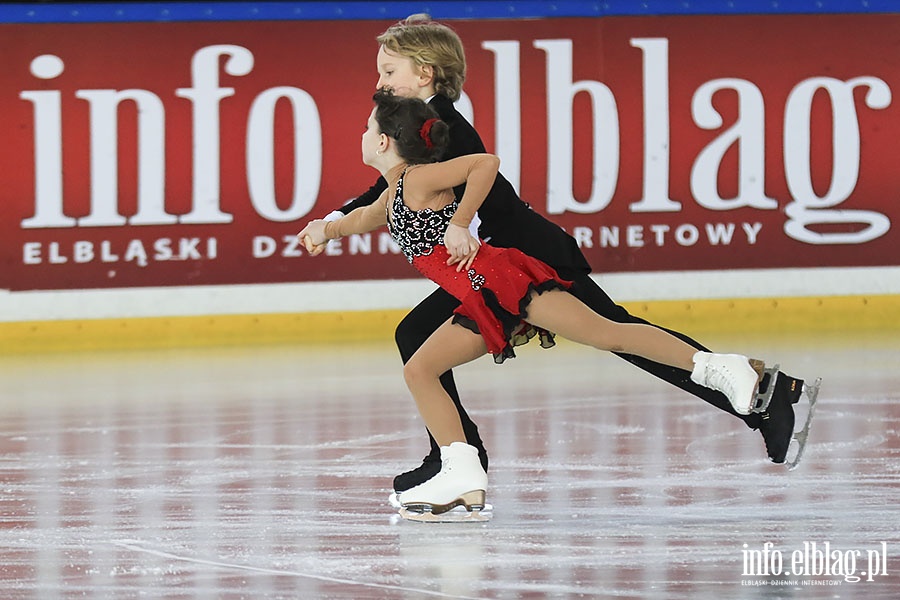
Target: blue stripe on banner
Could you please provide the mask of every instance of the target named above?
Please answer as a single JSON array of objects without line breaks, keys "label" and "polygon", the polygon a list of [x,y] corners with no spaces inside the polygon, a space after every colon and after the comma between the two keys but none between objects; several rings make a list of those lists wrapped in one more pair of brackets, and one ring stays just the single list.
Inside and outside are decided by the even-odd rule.
[{"label": "blue stripe on banner", "polygon": [[400,1],[388,2],[207,2],[39,3],[0,4],[0,23],[55,23],[296,20],[399,20],[413,13],[427,12],[437,19],[491,19],[530,18],[720,14],[724,15],[765,14],[900,13],[899,0],[630,0],[482,1],[438,0],[431,2]]}]

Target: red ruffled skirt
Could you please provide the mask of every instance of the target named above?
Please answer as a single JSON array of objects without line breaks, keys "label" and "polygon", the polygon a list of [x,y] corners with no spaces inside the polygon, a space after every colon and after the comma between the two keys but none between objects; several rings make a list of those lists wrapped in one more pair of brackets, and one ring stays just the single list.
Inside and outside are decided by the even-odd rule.
[{"label": "red ruffled skirt", "polygon": [[481,335],[497,364],[515,356],[513,348],[538,336],[542,347],[547,348],[554,346],[554,334],[525,322],[524,317],[534,292],[539,294],[552,289],[567,290],[572,282],[561,279],[555,270],[544,263],[513,248],[498,248],[483,243],[470,269],[456,272],[457,265],[446,265],[449,256],[444,245],[436,246],[431,254],[416,257],[412,263],[422,274],[439,285],[459,300],[461,304],[454,312],[453,322],[464,326]]}]

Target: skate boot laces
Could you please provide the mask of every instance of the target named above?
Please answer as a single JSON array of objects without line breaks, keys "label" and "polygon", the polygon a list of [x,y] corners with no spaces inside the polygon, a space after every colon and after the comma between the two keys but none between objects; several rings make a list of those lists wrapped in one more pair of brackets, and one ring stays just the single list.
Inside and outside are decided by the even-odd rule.
[{"label": "skate boot laces", "polygon": [[764,366],[764,362],[738,355],[721,355],[711,354],[703,362],[697,365],[702,367],[700,379],[692,377],[696,382],[721,392],[727,396],[736,412],[743,415],[750,414],[756,398],[756,391]]}]

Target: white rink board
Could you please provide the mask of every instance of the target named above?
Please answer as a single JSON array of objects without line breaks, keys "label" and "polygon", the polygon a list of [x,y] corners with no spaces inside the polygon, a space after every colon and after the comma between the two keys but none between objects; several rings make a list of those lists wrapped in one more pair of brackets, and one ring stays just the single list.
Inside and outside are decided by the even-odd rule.
[{"label": "white rink board", "polygon": [[[61,291],[0,292],[0,322],[252,314],[266,314],[404,309],[413,307],[436,287],[429,280],[407,280],[325,282],[219,286],[163,287]],[[799,297],[900,294],[900,267],[866,267],[860,268],[773,269],[760,270],[624,273],[593,276],[616,302],[680,300]]]}]

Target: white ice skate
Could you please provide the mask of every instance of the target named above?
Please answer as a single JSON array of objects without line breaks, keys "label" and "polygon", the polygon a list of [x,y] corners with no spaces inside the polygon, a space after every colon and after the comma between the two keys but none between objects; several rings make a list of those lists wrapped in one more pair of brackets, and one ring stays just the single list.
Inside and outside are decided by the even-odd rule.
[{"label": "white ice skate", "polygon": [[762,410],[757,400],[759,383],[765,371],[765,364],[761,361],[753,360],[741,355],[698,352],[693,356],[694,366],[691,376],[693,382],[724,393],[738,414],[745,415]]},{"label": "white ice skate", "polygon": [[[489,519],[489,515],[483,514],[488,478],[480,462],[477,449],[463,442],[455,442],[441,449],[442,467],[439,473],[427,481],[399,494],[400,516],[409,520],[435,522],[482,521]],[[461,506],[465,511],[456,509]]]}]

